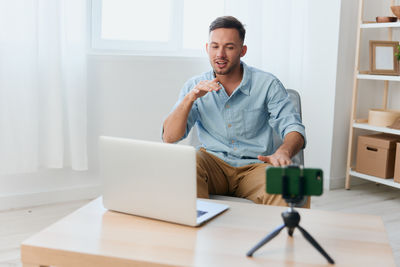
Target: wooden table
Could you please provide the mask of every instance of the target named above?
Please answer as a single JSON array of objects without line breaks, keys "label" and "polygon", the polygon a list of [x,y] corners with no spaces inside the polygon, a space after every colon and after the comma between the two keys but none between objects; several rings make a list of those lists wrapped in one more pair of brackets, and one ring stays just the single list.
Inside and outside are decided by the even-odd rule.
[{"label": "wooden table", "polygon": [[[282,224],[281,213],[286,208],[243,203],[215,201],[230,204],[230,209],[201,227],[195,228],[109,211],[103,208],[100,197],[66,217],[23,242],[21,248],[23,266],[82,266],[86,267],[119,266],[265,266],[329,266],[325,258],[306,241],[299,231],[295,230],[293,238],[289,237],[285,229],[273,240],[258,250],[252,258],[246,257],[246,252],[278,225]],[[376,216],[351,214],[314,210],[298,209],[302,218],[300,223],[320,244],[336,262],[336,266],[395,266],[392,252],[381,218]]]}]

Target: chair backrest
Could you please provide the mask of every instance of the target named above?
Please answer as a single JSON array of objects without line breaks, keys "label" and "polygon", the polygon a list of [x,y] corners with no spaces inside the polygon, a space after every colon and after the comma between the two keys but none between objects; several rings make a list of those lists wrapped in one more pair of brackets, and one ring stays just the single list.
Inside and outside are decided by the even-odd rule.
[{"label": "chair backrest", "polygon": [[[295,90],[291,89],[287,89],[287,91],[291,100],[294,104],[296,110],[300,115],[301,118],[302,116],[301,103],[301,99],[299,93]],[[200,143],[197,137],[197,132],[196,127],[193,127],[187,139],[188,139],[188,144],[195,146],[200,145]],[[304,152],[302,148],[292,159],[293,163],[299,165],[304,165]],[[273,137],[275,146],[275,150],[282,144],[282,140],[279,135],[274,132],[274,136]]]}]

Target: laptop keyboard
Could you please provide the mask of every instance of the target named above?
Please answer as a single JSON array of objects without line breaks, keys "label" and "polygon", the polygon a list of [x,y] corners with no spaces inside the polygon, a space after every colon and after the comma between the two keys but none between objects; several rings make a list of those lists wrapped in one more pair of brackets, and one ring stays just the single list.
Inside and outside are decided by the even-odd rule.
[{"label": "laptop keyboard", "polygon": [[207,211],[205,211],[197,210],[197,217],[199,217],[207,213]]}]

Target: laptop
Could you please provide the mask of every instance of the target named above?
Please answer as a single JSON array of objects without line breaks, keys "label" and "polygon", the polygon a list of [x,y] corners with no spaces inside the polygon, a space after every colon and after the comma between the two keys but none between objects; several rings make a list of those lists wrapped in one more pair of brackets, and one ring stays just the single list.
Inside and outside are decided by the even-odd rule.
[{"label": "laptop", "polygon": [[103,181],[103,204],[106,209],[156,219],[185,225],[198,226],[226,210],[229,206],[197,199],[196,180],[196,149],[191,146],[153,142],[113,137],[101,136],[99,140],[100,150],[100,174]]}]

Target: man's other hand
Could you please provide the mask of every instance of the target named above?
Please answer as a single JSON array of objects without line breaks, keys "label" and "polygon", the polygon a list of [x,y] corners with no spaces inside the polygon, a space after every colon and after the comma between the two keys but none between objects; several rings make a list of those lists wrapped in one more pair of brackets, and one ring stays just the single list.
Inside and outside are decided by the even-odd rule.
[{"label": "man's other hand", "polygon": [[268,156],[264,156],[260,155],[259,154],[258,159],[266,163],[269,163],[276,167],[279,166],[283,166],[290,165],[292,162],[288,154],[288,153],[283,152],[279,151],[277,151],[273,154]]},{"label": "man's other hand", "polygon": [[216,78],[212,80],[205,80],[198,83],[191,91],[192,94],[194,98],[193,100],[195,100],[207,94],[208,92],[217,91],[221,89],[221,87],[218,83],[218,78]]}]

